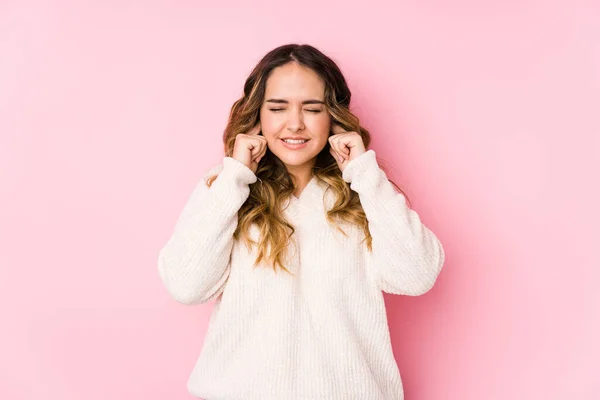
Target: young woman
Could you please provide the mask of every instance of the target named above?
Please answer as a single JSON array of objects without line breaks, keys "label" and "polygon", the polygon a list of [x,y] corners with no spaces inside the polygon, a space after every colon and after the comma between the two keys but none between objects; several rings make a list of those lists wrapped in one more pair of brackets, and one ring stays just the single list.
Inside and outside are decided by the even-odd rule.
[{"label": "young woman", "polygon": [[312,46],[291,44],[278,47],[264,56],[245,81],[244,95],[234,103],[223,138],[225,154],[221,164],[207,171],[189,198],[166,245],[160,251],[158,263],[160,275],[171,297],[186,305],[216,300],[201,354],[187,383],[190,394],[209,400],[262,400],[327,399],[394,400],[403,398],[402,382],[392,351],[382,292],[415,296],[423,294],[433,286],[444,262],[444,251],[437,237],[422,222],[380,167],[373,149],[367,150],[371,136],[349,109],[351,93],[339,68],[331,59]]}]

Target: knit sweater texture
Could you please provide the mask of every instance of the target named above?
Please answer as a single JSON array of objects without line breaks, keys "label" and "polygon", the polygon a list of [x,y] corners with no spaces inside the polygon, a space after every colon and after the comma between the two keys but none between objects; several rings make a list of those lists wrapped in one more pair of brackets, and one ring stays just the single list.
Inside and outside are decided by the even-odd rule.
[{"label": "knit sweater texture", "polygon": [[[221,164],[209,170],[194,189],[175,225],[174,231],[158,255],[158,272],[170,295],[180,303],[195,304],[215,301],[201,352],[188,380],[187,390],[195,397],[213,400],[403,400],[402,380],[392,351],[383,293],[415,296],[423,294],[432,288],[444,264],[444,250],[438,238],[421,221],[418,213],[408,207],[404,196],[396,191],[377,162],[372,148],[349,162],[341,175],[358,194],[369,224],[373,248],[371,253],[366,247],[363,229],[344,222],[338,225],[347,233],[346,237],[326,220],[326,212],[334,203],[334,196],[325,183],[313,177],[298,198],[293,196],[284,203],[284,216],[296,228],[288,248],[290,255],[286,266],[295,276],[262,263],[253,268],[257,250],[233,239],[238,222],[237,213],[249,195],[250,187],[258,179],[250,169],[235,159],[226,156]],[[219,173],[211,188],[205,184],[205,178]],[[259,240],[259,230],[253,225],[249,236]]]}]

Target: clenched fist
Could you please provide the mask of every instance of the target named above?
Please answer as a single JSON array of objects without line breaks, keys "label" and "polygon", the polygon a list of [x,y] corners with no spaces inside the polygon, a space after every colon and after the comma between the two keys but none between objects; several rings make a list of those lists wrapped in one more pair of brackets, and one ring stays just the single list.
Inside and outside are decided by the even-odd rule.
[{"label": "clenched fist", "polygon": [[246,133],[238,134],[235,139],[234,148],[232,157],[245,165],[255,173],[257,172],[258,164],[266,152],[267,148],[267,140],[259,133],[261,132],[260,121],[251,130]]},{"label": "clenched fist", "polygon": [[335,159],[341,171],[343,171],[348,163],[350,161],[362,154],[366,152],[365,146],[361,136],[356,132],[349,132],[347,131],[337,124],[334,124],[332,128],[334,135],[329,137],[330,148],[330,152]]}]

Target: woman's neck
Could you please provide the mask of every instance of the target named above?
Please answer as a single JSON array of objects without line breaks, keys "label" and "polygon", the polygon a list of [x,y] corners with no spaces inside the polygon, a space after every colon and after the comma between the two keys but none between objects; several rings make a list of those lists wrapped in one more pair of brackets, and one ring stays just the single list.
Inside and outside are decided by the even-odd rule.
[{"label": "woman's neck", "polygon": [[304,189],[308,184],[312,178],[313,172],[312,173],[314,163],[306,163],[299,166],[286,166],[288,171],[294,178],[296,184],[294,192],[294,196],[299,197]]}]

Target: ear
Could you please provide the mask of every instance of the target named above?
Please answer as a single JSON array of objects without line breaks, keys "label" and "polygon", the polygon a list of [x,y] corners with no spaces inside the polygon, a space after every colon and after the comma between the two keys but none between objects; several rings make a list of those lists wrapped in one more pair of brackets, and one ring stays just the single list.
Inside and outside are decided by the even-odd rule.
[{"label": "ear", "polygon": [[339,134],[347,132],[339,123],[332,123],[331,128],[331,132],[334,134]]},{"label": "ear", "polygon": [[337,122],[332,120],[330,125],[329,136],[331,136],[335,134],[334,128],[335,130],[336,125],[340,125]]}]

